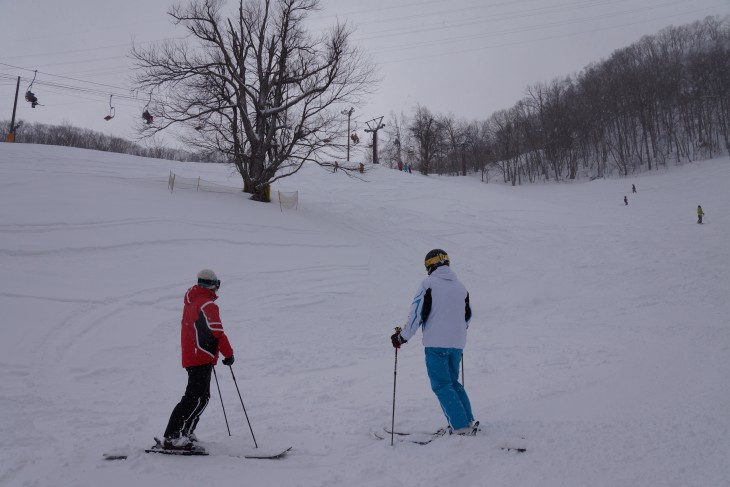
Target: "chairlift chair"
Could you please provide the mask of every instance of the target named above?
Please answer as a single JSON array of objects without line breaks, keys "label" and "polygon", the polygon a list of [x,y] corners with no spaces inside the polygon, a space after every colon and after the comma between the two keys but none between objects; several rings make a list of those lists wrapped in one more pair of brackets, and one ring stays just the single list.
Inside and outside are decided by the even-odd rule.
[{"label": "chairlift chair", "polygon": [[39,105],[38,100],[36,96],[31,90],[32,87],[37,75],[37,71],[38,70],[34,71],[34,77],[27,89],[25,95],[25,100],[30,103],[31,103],[33,109],[34,108],[38,105]]},{"label": "chairlift chair", "polygon": [[196,118],[198,122],[194,129],[195,130],[199,132],[203,130],[206,121],[204,120],[202,116],[203,114],[203,110],[199,108],[199,112]]},{"label": "chairlift chair", "polygon": [[38,100],[34,93],[30,91],[27,91],[25,95],[25,99],[26,101],[31,103],[32,108],[35,108],[38,104],[39,106]]},{"label": "chairlift chair", "polygon": [[110,111],[108,115],[104,117],[104,120],[109,121],[114,118],[115,114],[115,107],[112,106],[112,99],[113,95],[110,95],[110,102],[109,100],[110,107]]},{"label": "chairlift chair", "polygon": [[148,125],[152,123],[154,119],[154,118],[150,113],[148,109],[151,102],[152,93],[150,91],[150,97],[146,105],[145,105],[142,117],[146,122]]}]

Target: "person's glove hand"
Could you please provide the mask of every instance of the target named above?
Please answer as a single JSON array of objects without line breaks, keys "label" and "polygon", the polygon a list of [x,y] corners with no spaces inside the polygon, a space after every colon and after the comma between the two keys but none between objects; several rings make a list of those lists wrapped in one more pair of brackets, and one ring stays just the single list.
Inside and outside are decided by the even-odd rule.
[{"label": "person's glove hand", "polygon": [[400,330],[399,332],[394,333],[391,337],[392,344],[394,348],[399,349],[401,345],[407,343],[407,339],[406,341],[400,334]]},{"label": "person's glove hand", "polygon": [[222,362],[223,364],[227,366],[231,366],[234,362],[235,360],[234,355],[232,355],[228,357],[223,359]]}]

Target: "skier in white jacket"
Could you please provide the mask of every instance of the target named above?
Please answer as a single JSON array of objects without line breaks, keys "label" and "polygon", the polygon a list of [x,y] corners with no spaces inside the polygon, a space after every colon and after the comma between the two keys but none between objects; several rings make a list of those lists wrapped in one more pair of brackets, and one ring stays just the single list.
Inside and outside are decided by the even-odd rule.
[{"label": "skier in white jacket", "polygon": [[422,326],[423,342],[425,347],[426,365],[432,389],[437,397],[451,429],[455,434],[468,435],[475,435],[476,429],[469,399],[464,387],[458,382],[459,370],[471,315],[468,292],[449,266],[449,258],[445,251],[435,248],[426,255],[425,264],[429,276],[423,280],[412,303],[408,320],[401,330],[391,336],[393,347],[398,348],[412,338]]}]

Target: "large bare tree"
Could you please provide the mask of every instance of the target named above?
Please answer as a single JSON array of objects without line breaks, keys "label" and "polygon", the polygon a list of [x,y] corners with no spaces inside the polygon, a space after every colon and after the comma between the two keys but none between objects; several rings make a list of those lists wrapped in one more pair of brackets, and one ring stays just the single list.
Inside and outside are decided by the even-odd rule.
[{"label": "large bare tree", "polygon": [[172,41],[145,49],[135,47],[132,52],[137,64],[137,89],[155,94],[152,109],[156,118],[155,123],[146,126],[143,133],[149,135],[175,127],[183,128],[178,133],[184,142],[219,154],[235,165],[243,180],[243,190],[252,194],[252,200],[268,201],[268,186],[277,180],[295,173],[309,160],[324,165],[334,165],[343,144],[336,141],[346,135],[340,110],[344,104],[358,104],[362,96],[370,92],[375,82],[373,66],[350,41],[352,30],[348,25],[338,23],[325,33],[315,36],[306,30],[305,21],[309,14],[318,8],[319,0],[238,0],[237,12],[229,17],[224,14],[225,2],[221,0],[190,0],[168,11],[175,23],[188,31],[186,41]]}]

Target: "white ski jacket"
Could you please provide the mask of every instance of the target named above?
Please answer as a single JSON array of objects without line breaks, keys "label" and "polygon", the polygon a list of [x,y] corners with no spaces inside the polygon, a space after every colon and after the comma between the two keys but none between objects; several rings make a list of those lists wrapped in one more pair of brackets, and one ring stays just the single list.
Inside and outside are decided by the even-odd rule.
[{"label": "white ski jacket", "polygon": [[412,302],[408,319],[401,332],[401,336],[406,340],[410,340],[416,333],[419,327],[423,327],[423,343],[425,347],[452,348],[465,349],[467,331],[471,316],[468,293],[465,287],[458,279],[455,273],[447,266],[441,266],[435,270],[426,278],[422,282]]}]

